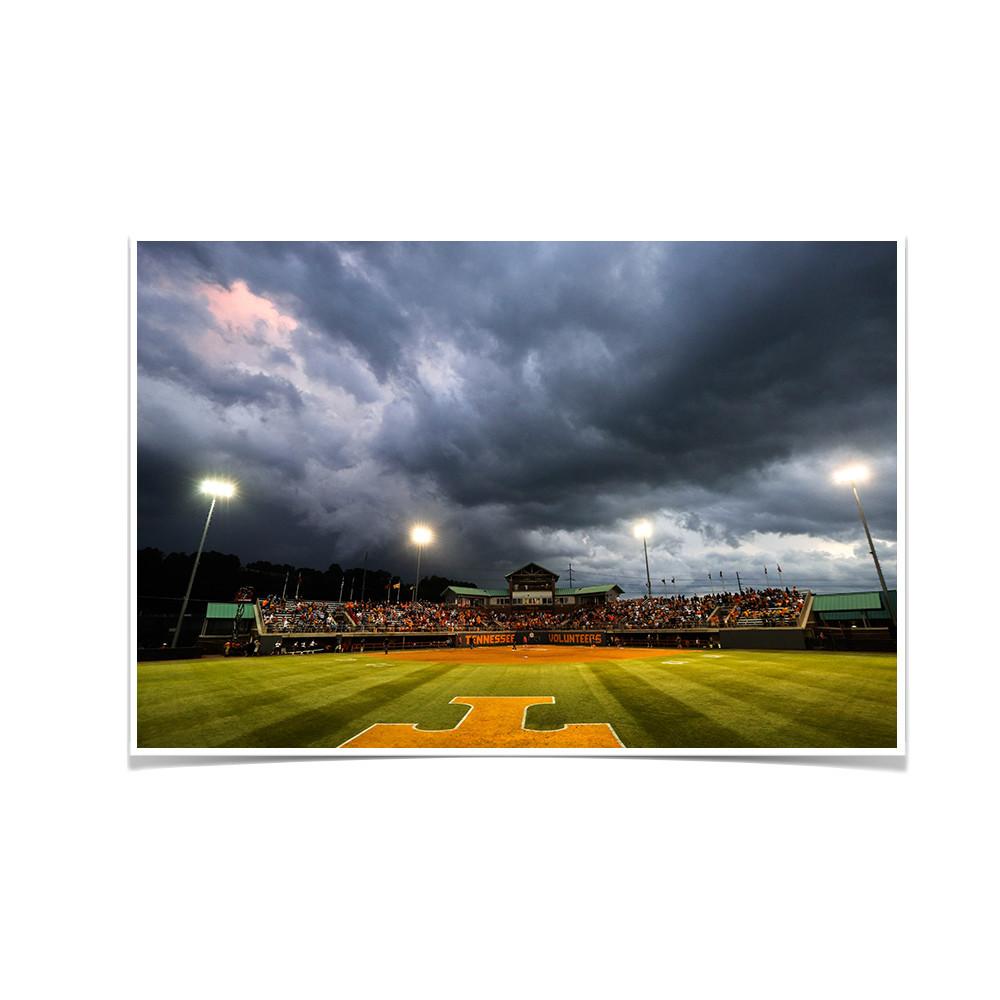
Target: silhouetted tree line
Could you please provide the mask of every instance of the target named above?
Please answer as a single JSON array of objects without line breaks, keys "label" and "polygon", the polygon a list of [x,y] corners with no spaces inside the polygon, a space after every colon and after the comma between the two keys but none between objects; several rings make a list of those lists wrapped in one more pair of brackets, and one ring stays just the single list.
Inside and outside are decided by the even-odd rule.
[{"label": "silhouetted tree line", "polygon": [[[251,586],[259,596],[282,593],[287,575],[287,598],[294,598],[297,586],[300,599],[361,601],[363,585],[365,601],[396,600],[397,591],[390,586],[401,578],[384,569],[344,568],[334,562],[325,570],[259,561],[243,564],[237,555],[209,551],[203,553],[192,593],[192,599],[230,602],[241,588]],[[183,598],[194,560],[194,553],[165,553],[155,548],[139,549],[137,560],[137,588],[139,597]],[[440,601],[444,589],[450,585],[471,586],[476,584],[433,575],[421,578],[419,595],[422,600]],[[404,602],[411,597],[412,578],[402,583],[398,598]]]}]

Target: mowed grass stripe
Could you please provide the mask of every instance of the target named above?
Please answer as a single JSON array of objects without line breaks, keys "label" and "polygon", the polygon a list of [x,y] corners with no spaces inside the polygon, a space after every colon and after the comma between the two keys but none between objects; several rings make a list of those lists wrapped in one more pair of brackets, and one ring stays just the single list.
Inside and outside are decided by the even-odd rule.
[{"label": "mowed grass stripe", "polygon": [[332,670],[315,668],[322,665],[317,661],[307,664],[304,658],[297,657],[286,667],[283,656],[273,667],[266,660],[263,665],[250,660],[215,661],[209,664],[195,664],[199,669],[194,677],[198,682],[178,697],[177,675],[145,679],[140,689],[140,711],[159,696],[171,699],[169,707],[159,709],[160,721],[179,722],[204,706],[215,704],[226,709],[228,715],[237,716],[270,703],[278,705],[313,696],[317,690],[348,686],[361,679],[361,670],[348,669],[353,665],[339,665],[346,669]]},{"label": "mowed grass stripe", "polygon": [[[823,652],[811,654],[820,658],[813,666],[795,661],[790,663],[771,657],[754,663],[751,668],[739,667],[740,673],[749,683],[757,683],[764,687],[775,680],[787,684],[797,684],[839,695],[850,689],[853,698],[867,698],[879,704],[894,702],[896,673],[894,658],[876,654],[868,654],[873,660],[860,662],[851,660],[837,663],[837,674],[833,678],[822,663]],[[867,654],[849,654],[855,656],[863,656]],[[845,680],[850,680],[850,685],[845,685]],[[886,664],[880,660],[890,660]]]},{"label": "mowed grass stripe", "polygon": [[425,660],[369,654],[351,658],[333,655],[140,664],[138,700],[140,747],[336,747],[376,722],[415,724],[421,729],[452,729],[465,715],[465,706],[449,704],[457,696],[555,696],[555,704],[531,707],[526,718],[529,729],[550,730],[574,723],[609,723],[628,747],[720,747],[895,746],[895,658],[876,654],[730,652],[673,654],[653,650],[647,658],[617,660],[531,660],[521,656],[506,662],[490,662],[456,654]]},{"label": "mowed grass stripe", "polygon": [[[798,658],[784,661],[764,657],[749,664],[742,657],[735,665],[708,657],[684,664],[665,663],[654,681],[667,692],[749,737],[757,746],[895,746],[895,671],[854,678],[850,684],[812,683],[813,675],[798,668]],[[859,687],[879,696],[871,697],[858,691]]]},{"label": "mowed grass stripe", "polygon": [[[724,683],[730,692],[745,697],[754,705],[769,704],[771,709],[796,718],[802,726],[822,729],[827,735],[825,743],[813,744],[809,733],[803,728],[798,746],[824,745],[829,746],[890,747],[896,744],[895,706],[896,702],[896,679],[895,658],[881,654],[805,654],[809,659],[803,660],[801,655],[783,653],[740,665],[725,676]],[[824,657],[834,655],[835,675],[824,663]]]},{"label": "mowed grass stripe", "polygon": [[[710,678],[699,678],[683,667],[667,665],[649,681],[654,687],[687,707],[694,716],[701,715],[711,720],[724,729],[734,732],[747,743],[734,745],[780,746],[825,746],[829,737],[822,729],[802,723],[799,712],[795,706],[786,705],[783,700],[751,686],[730,683],[731,678],[721,673],[713,673]],[[812,704],[819,704],[818,696]]]},{"label": "mowed grass stripe", "polygon": [[625,735],[618,733],[627,746],[702,747],[741,747],[755,745],[739,731],[713,719],[710,713],[683,701],[638,673],[628,670],[623,663],[615,673],[598,672],[597,679],[620,704],[624,713],[622,724]]},{"label": "mowed grass stripe", "polygon": [[[388,705],[402,693],[452,669],[452,665],[438,665],[437,671],[427,669],[433,665],[411,662],[387,676],[369,665],[345,663],[335,656],[298,657],[285,667],[285,657],[259,660],[214,661],[215,671],[186,679],[195,683],[195,690],[165,706],[155,703],[154,696],[168,693],[154,688],[153,697],[140,682],[139,715],[140,745],[156,746],[283,747],[337,745],[336,732],[345,731],[350,735],[359,709]],[[183,690],[185,678],[175,675],[171,691]],[[159,742],[169,733],[182,742]]]},{"label": "mowed grass stripe", "polygon": [[[350,737],[359,717],[375,709],[392,712],[394,704],[416,689],[432,683],[437,679],[451,673],[453,666],[449,664],[420,664],[420,668],[402,673],[395,672],[375,683],[369,683],[359,689],[356,685],[345,685],[353,690],[349,697],[326,697],[318,704],[312,703],[291,715],[259,725],[246,734],[247,746],[258,747],[295,747],[336,746]],[[237,737],[235,743],[225,745],[240,745]]]}]

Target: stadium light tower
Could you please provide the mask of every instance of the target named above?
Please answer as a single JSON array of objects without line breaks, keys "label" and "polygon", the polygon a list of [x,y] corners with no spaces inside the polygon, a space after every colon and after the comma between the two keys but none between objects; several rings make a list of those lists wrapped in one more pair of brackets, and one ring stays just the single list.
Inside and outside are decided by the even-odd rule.
[{"label": "stadium light tower", "polygon": [[869,546],[870,553],[873,560],[885,599],[886,607],[893,625],[896,625],[895,614],[891,603],[887,586],[876,552],[860,496],[857,487],[857,483],[868,481],[870,474],[868,468],[862,465],[854,465],[837,470],[834,474],[834,482],[840,484],[850,484]]},{"label": "stadium light tower", "polygon": [[633,530],[634,537],[642,539],[644,553],[647,582],[647,598],[651,599],[651,582],[648,558],[648,552],[646,539],[651,533],[651,526],[649,520],[641,520],[634,525]]},{"label": "stadium light tower", "polygon": [[207,533],[216,502],[220,497],[228,499],[235,495],[235,484],[225,481],[206,479],[199,485],[200,492],[211,496],[211,501],[194,563],[171,644],[171,648],[176,648],[192,589]]},{"label": "stadium light tower", "polygon": [[417,558],[416,577],[413,596],[414,604],[418,598],[419,578],[422,550],[424,546],[433,540],[433,535],[430,529],[422,525],[416,525],[411,529],[410,538],[413,543],[417,545]]}]

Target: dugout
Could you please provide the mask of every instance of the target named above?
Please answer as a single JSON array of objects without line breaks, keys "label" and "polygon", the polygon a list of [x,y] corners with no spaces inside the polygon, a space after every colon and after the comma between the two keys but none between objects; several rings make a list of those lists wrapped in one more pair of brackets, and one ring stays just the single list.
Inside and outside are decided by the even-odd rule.
[{"label": "dugout", "polygon": [[882,591],[874,591],[814,595],[809,624],[815,628],[831,627],[836,629],[845,628],[889,628],[897,612],[897,590],[891,590],[888,595],[889,599],[888,606]]},{"label": "dugout", "polygon": [[[182,603],[181,599],[155,596],[139,596],[137,600],[137,610],[135,638],[138,648],[144,652],[161,648],[164,643],[169,646],[173,639]],[[207,601],[191,598],[185,613],[177,645],[190,649],[196,645],[203,622]]]},{"label": "dugout", "polygon": [[888,603],[882,591],[872,591],[818,595],[814,597],[809,620],[808,648],[866,651],[896,651],[896,640],[897,590],[888,591]]},{"label": "dugout", "polygon": [[248,637],[255,625],[255,620],[252,602],[207,602],[200,634],[201,638],[223,637],[228,638],[234,636]]}]

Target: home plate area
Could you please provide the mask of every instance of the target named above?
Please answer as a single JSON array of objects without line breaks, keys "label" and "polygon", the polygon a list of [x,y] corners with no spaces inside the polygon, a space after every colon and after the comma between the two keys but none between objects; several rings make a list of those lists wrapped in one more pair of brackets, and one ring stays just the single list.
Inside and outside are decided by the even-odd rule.
[{"label": "home plate area", "polygon": [[468,706],[468,712],[454,728],[445,730],[421,730],[415,724],[377,723],[340,745],[347,749],[430,749],[519,748],[540,749],[563,748],[585,749],[594,748],[623,748],[623,744],[609,723],[588,723],[568,724],[559,729],[550,731],[534,730],[527,726],[527,712],[532,706],[555,704],[554,696],[456,696],[449,703]]}]

